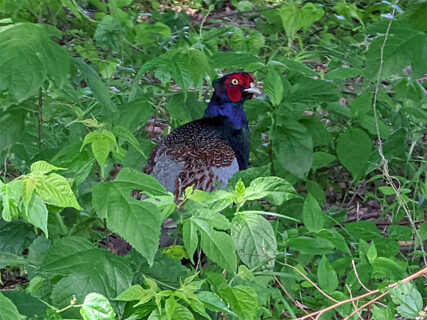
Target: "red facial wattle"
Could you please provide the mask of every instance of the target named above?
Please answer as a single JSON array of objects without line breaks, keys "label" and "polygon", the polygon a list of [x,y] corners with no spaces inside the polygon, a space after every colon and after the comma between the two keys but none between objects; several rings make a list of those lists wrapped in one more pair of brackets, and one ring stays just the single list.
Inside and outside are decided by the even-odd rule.
[{"label": "red facial wattle", "polygon": [[[224,84],[225,84],[228,98],[233,102],[239,102],[242,98],[242,88],[246,89],[250,87],[250,83],[254,81],[253,77],[250,73],[249,76],[242,74],[234,74],[227,79]],[[237,85],[232,83],[236,81],[237,79]]]}]

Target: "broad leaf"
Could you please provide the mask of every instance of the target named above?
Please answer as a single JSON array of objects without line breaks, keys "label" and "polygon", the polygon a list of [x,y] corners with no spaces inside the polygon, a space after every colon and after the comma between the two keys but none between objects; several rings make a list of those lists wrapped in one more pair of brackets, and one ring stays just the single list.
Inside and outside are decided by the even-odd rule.
[{"label": "broad leaf", "polygon": [[96,293],[91,293],[86,296],[82,306],[80,310],[80,313],[84,320],[114,320],[116,315],[107,298],[100,294]]},{"label": "broad leaf", "polygon": [[324,223],[324,218],[323,213],[318,203],[314,197],[310,194],[308,194],[304,202],[303,213],[303,220],[304,224],[308,231],[316,233],[323,229]]},{"label": "broad leaf", "polygon": [[399,286],[391,290],[390,294],[393,301],[397,305],[397,310],[400,315],[406,318],[412,319],[416,318],[419,314],[423,307],[423,301],[422,297],[420,293],[412,283],[399,283]]},{"label": "broad leaf", "polygon": [[43,24],[21,23],[18,23],[0,27],[0,74],[2,74],[0,81],[0,92],[5,93],[9,99],[4,102],[6,106],[11,102],[17,103],[29,98],[37,93],[42,86],[44,81],[48,80],[58,88],[62,87],[68,80],[70,61],[70,56],[66,50],[50,39],[51,36],[61,37],[61,33],[56,29],[50,26]]},{"label": "broad leaf", "polygon": [[275,70],[271,68],[270,68],[268,72],[264,83],[263,90],[270,98],[271,102],[272,102],[273,106],[279,105],[282,101],[284,95],[284,91],[282,79],[281,75]]},{"label": "broad leaf", "polygon": [[335,271],[328,260],[324,255],[322,258],[318,260],[319,262],[318,264],[317,277],[319,285],[322,289],[327,291],[329,292],[333,292],[338,286],[338,279],[337,275]]},{"label": "broad leaf", "polygon": [[306,176],[313,163],[313,144],[311,136],[307,135],[307,129],[296,121],[285,121],[274,128],[273,143],[273,150],[283,167],[298,177],[303,178]]},{"label": "broad leaf", "polygon": [[6,297],[0,292],[0,310],[1,308],[0,316],[0,320],[14,320],[25,319],[26,317],[22,315],[18,312],[18,310],[11,300]]},{"label": "broad leaf", "polygon": [[232,287],[220,287],[219,292],[222,298],[230,305],[230,309],[236,313],[239,319],[246,320],[251,320],[255,319],[256,313],[258,309],[258,299],[256,291],[253,288],[243,285]]},{"label": "broad leaf", "polygon": [[98,213],[101,217],[106,218],[108,227],[126,240],[152,264],[154,257],[159,245],[159,241],[161,225],[161,213],[158,207],[151,203],[144,201],[139,201],[131,197],[131,191],[129,185],[119,181],[107,182],[96,185],[93,190],[93,204]]},{"label": "broad leaf", "polygon": [[360,179],[364,174],[366,170],[367,166],[367,160],[372,150],[372,143],[370,138],[363,130],[355,128],[350,128],[339,136],[337,143],[337,152],[338,158],[343,165],[350,171],[355,179]]},{"label": "broad leaf", "polygon": [[37,184],[36,188],[36,192],[42,197],[45,202],[52,204],[59,207],[71,207],[80,210],[82,209],[78,203],[76,198],[67,179],[58,174],[54,173],[50,173],[49,175],[42,177]]},{"label": "broad leaf", "polygon": [[269,177],[261,177],[254,179],[246,189],[245,196],[244,195],[245,200],[255,200],[265,198],[269,199],[273,204],[279,205],[286,201],[291,199],[300,197],[291,184],[282,178],[278,177],[271,176]]},{"label": "broad leaf", "polygon": [[274,259],[277,253],[277,245],[275,235],[271,224],[262,216],[254,214],[246,214],[243,212],[235,217],[232,222],[231,235],[235,248],[242,262],[246,264],[249,268],[253,268],[271,261]]}]

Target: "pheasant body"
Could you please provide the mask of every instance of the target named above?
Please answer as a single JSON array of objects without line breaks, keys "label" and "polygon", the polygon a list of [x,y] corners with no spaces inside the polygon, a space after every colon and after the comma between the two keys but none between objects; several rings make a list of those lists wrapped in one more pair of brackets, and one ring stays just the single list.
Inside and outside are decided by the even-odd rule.
[{"label": "pheasant body", "polygon": [[251,74],[245,73],[238,73],[225,76],[214,82],[215,91],[202,119],[190,122],[178,128],[172,132],[158,144],[152,152],[143,171],[155,177],[166,189],[174,194],[177,200],[188,186],[208,192],[227,185],[228,181],[237,171],[246,169],[248,166],[250,138],[247,119],[243,107],[243,102],[252,96],[255,89],[251,84],[254,80]]}]

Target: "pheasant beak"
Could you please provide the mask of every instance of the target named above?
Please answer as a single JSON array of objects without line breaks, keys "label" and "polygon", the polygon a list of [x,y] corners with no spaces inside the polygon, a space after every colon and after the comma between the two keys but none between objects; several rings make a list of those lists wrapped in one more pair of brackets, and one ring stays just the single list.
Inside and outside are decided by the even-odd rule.
[{"label": "pheasant beak", "polygon": [[260,95],[262,94],[261,90],[257,87],[256,86],[254,82],[251,82],[249,88],[244,90],[246,92],[255,94]]}]

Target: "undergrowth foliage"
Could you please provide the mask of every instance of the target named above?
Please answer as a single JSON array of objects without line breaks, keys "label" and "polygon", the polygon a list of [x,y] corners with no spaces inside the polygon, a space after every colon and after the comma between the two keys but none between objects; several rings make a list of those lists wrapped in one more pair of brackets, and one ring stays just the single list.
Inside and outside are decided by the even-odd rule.
[{"label": "undergrowth foliage", "polygon": [[[427,239],[426,207],[427,183],[426,141],[427,109],[426,91],[427,3],[422,1],[381,2],[321,1],[314,2],[232,1],[227,9],[222,1],[194,0],[184,5],[169,1],[96,0],[84,1],[22,1],[0,0],[0,259],[0,319],[262,319],[297,318],[394,319],[397,314],[408,319],[423,318],[426,293],[420,276],[427,274],[423,242]],[[252,72],[257,80],[263,82],[263,96],[244,103],[252,134],[250,168],[235,175],[226,189],[209,193],[188,188],[178,204],[158,181],[140,171],[156,141],[165,132],[202,116],[210,93],[210,83],[222,72],[240,70]],[[122,257],[99,248],[98,242],[113,231],[132,245],[132,252]],[[169,217],[177,222],[174,245],[159,250],[163,221]],[[142,190],[143,201],[132,197],[133,190]]]}]

